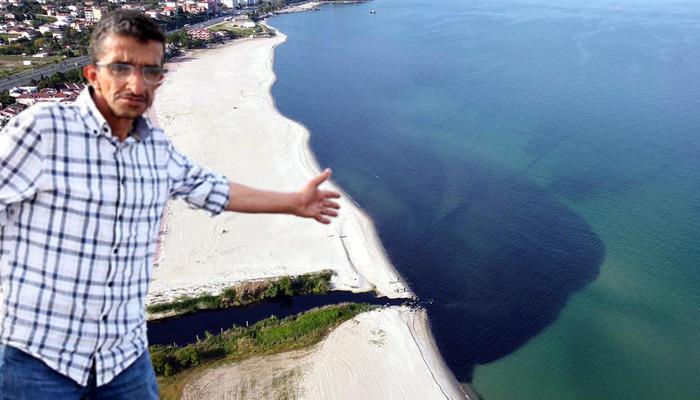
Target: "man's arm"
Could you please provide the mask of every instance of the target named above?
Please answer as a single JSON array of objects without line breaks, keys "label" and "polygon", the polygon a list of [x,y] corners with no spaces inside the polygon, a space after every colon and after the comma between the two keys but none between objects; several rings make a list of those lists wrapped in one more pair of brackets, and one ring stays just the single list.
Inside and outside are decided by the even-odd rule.
[{"label": "man's arm", "polygon": [[225,210],[248,213],[276,213],[289,214],[314,219],[320,223],[327,224],[331,222],[330,218],[338,216],[339,205],[334,199],[341,197],[338,192],[320,189],[319,186],[329,178],[332,170],[326,169],[319,175],[311,180],[299,191],[286,193],[261,190],[235,183],[229,183],[229,202]]},{"label": "man's arm", "polygon": [[38,185],[42,172],[43,157],[42,152],[41,137],[35,129],[36,122],[33,114],[30,109],[15,117],[0,133],[0,227],[8,221],[8,208],[14,203],[18,203],[33,196],[38,190]]}]

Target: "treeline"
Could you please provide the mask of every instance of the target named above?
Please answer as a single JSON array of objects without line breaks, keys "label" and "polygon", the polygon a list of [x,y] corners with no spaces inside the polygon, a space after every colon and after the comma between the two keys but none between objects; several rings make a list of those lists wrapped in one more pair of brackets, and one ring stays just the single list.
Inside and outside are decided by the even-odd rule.
[{"label": "treeline", "polygon": [[82,69],[78,68],[64,72],[59,72],[55,73],[49,77],[43,77],[38,80],[32,80],[32,85],[37,86],[40,90],[46,88],[54,88],[58,85],[64,83],[80,83],[87,82],[83,75]]},{"label": "treeline", "polygon": [[182,7],[178,7],[177,11],[173,17],[167,20],[158,20],[157,22],[162,26],[165,31],[168,31],[176,29],[180,29],[186,25],[190,25],[205,21],[212,17],[205,13],[197,14],[193,14],[187,13],[183,11]]},{"label": "treeline", "polygon": [[[38,80],[31,80],[31,86],[37,86],[39,90],[46,88],[56,88],[59,84],[66,83],[82,83],[86,82],[81,69],[74,69],[64,73],[58,72],[48,77],[43,77]],[[16,99],[9,94],[9,90],[4,90],[0,92],[0,103],[3,107],[15,103]]]},{"label": "treeline", "polygon": [[81,32],[69,27],[65,27],[62,31],[63,38],[59,40],[53,37],[50,32],[43,33],[43,35],[32,40],[25,38],[19,38],[11,43],[0,46],[0,55],[32,55],[42,51],[50,52],[55,55],[62,55],[68,57],[84,55],[88,53],[90,35],[91,35],[91,27]]},{"label": "treeline", "polygon": [[42,5],[35,1],[23,1],[16,5],[10,4],[6,5],[6,13],[11,13],[16,21],[23,21],[27,19],[32,19],[38,14],[43,14],[44,12]]},{"label": "treeline", "polygon": [[217,309],[247,305],[267,299],[272,299],[284,296],[291,296],[309,294],[324,294],[330,291],[330,282],[333,271],[325,270],[320,272],[301,275],[292,277],[286,276],[275,279],[248,282],[244,282],[226,289],[220,295],[205,295],[194,297],[183,297],[171,302],[155,304],[147,307],[147,311],[152,314],[184,314],[191,313],[206,309]]},{"label": "treeline", "polygon": [[[177,48],[183,48],[187,49],[198,48],[202,48],[206,47],[206,41],[199,39],[192,38],[185,29],[183,29],[167,35],[166,40],[166,44],[171,44]],[[172,49],[176,52],[173,54],[169,54],[169,56],[174,56],[179,55],[179,49]]]},{"label": "treeline", "polygon": [[160,377],[159,384],[163,398],[179,398],[179,392],[186,382],[173,378],[167,379],[183,371],[225,358],[231,361],[236,361],[257,354],[272,354],[306,347],[317,343],[334,327],[361,313],[375,309],[379,306],[366,304],[346,303],[316,309],[280,320],[273,316],[247,328],[235,326],[217,335],[206,333],[205,338],[189,345],[180,347],[172,345],[168,346],[154,345],[149,348],[151,359],[156,375]]},{"label": "treeline", "polygon": [[301,2],[305,0],[272,0],[268,2],[264,2],[259,6],[258,10],[258,14],[265,14],[271,12],[278,9],[286,7],[288,5]]}]

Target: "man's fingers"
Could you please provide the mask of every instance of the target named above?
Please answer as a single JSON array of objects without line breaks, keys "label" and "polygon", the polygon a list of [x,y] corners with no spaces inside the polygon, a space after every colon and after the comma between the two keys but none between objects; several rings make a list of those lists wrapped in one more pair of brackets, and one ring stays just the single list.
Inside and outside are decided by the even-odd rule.
[{"label": "man's fingers", "polygon": [[317,187],[325,181],[330,177],[332,172],[330,168],[326,168],[323,172],[311,180],[309,183],[310,186]]},{"label": "man's fingers", "polygon": [[328,224],[331,222],[330,219],[320,215],[318,215],[314,217],[315,220],[323,224]]},{"label": "man's fingers", "polygon": [[335,211],[331,209],[325,209],[320,212],[322,213],[320,214],[334,217],[338,216],[338,212]]},{"label": "man's fingers", "polygon": [[330,190],[326,190],[322,192],[325,198],[339,198],[342,196],[338,192]]},{"label": "man's fingers", "polygon": [[329,200],[326,200],[323,202],[323,206],[328,208],[339,209],[340,207],[340,206],[337,202]]}]

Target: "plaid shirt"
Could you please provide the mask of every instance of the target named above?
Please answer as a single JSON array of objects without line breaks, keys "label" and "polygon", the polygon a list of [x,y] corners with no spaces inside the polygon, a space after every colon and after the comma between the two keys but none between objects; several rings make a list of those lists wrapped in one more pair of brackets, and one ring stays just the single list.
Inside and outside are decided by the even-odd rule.
[{"label": "plaid shirt", "polygon": [[130,135],[124,142],[119,142],[92,100],[88,87],[73,105],[39,104],[21,113],[0,133],[0,281],[2,285],[1,341],[36,357],[58,372],[85,386],[94,362],[98,385],[106,384],[138,358],[147,347],[145,304],[161,215],[169,198],[182,198],[191,205],[217,214],[228,204],[228,183],[226,178],[200,168],[176,150],[161,129],[153,127],[146,118],[138,118]]}]

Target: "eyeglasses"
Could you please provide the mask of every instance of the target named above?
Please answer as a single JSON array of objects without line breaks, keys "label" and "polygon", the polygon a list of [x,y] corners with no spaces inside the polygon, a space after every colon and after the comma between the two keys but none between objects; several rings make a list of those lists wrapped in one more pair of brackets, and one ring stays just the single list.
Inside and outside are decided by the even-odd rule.
[{"label": "eyeglasses", "polygon": [[[125,80],[135,73],[137,67],[131,64],[119,62],[107,63],[98,62],[94,65],[107,68],[110,74],[115,78],[119,80]],[[141,75],[146,83],[155,85],[162,83],[165,77],[166,69],[159,66],[141,66]]]}]

